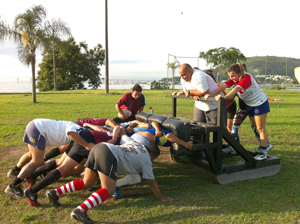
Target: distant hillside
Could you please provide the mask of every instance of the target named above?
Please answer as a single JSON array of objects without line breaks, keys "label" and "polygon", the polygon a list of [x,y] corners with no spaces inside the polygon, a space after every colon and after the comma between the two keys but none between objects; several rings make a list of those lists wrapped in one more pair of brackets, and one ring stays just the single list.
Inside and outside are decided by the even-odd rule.
[{"label": "distant hillside", "polygon": [[[295,79],[294,72],[295,67],[300,67],[300,59],[282,57],[268,56],[267,59],[267,75],[271,74],[272,75],[286,75],[286,59],[287,61],[287,75],[291,77],[293,79]],[[257,56],[255,57],[251,57],[247,58],[246,65],[247,65],[247,69],[250,74],[257,75],[265,74],[266,58],[265,56]]]},{"label": "distant hillside", "polygon": [[[281,75],[285,76],[286,74],[286,58],[287,60],[287,76],[289,76],[295,81],[294,69],[297,67],[300,67],[300,59],[281,57],[272,56],[268,56],[267,59],[267,75]],[[247,69],[247,71],[251,74],[256,75],[260,75],[265,74],[266,58],[266,56],[256,56],[254,57],[248,57],[246,61]],[[175,81],[176,83],[180,83],[180,78],[178,72],[178,70],[176,70],[175,75]],[[224,74],[227,78],[226,74],[227,68],[225,68],[224,70]],[[214,70],[214,73],[217,74],[217,70]],[[162,81],[166,81],[166,78],[163,78]],[[205,69],[201,68],[199,69],[203,70]]]}]

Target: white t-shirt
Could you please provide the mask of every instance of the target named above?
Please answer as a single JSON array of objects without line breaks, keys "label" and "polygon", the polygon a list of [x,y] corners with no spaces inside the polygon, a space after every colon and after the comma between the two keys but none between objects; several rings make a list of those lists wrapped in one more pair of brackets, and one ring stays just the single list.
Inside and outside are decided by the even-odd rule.
[{"label": "white t-shirt", "polygon": [[114,155],[118,162],[118,174],[137,174],[143,172],[143,179],[155,179],[153,172],[152,163],[150,155],[148,151],[144,146],[137,143],[129,137],[123,134],[122,141],[126,143],[120,145],[116,145],[105,143]]},{"label": "white t-shirt", "polygon": [[45,137],[46,141],[46,145],[58,146],[70,143],[71,139],[69,137],[67,133],[70,132],[79,132],[79,130],[83,128],[79,126],[79,125],[73,122],[69,121],[59,121],[47,119],[35,119],[33,120],[37,128],[44,137]]},{"label": "white t-shirt", "polygon": [[[188,90],[197,90],[202,92],[206,92],[208,89],[210,94],[215,91],[218,87],[213,79],[208,75],[204,72],[200,70],[194,70],[190,82],[186,82],[185,80],[181,78],[181,84],[184,91],[185,92]],[[200,101],[195,101],[195,106],[200,110],[204,111],[208,111],[215,110],[218,106],[218,102]]]}]

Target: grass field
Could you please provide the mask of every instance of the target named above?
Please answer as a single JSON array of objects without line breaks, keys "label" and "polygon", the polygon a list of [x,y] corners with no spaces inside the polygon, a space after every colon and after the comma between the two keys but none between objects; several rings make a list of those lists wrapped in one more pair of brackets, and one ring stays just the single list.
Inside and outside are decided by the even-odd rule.
[{"label": "grass field", "polygon": [[[145,183],[121,188],[124,199],[118,200],[109,199],[105,203],[90,210],[89,215],[92,219],[100,223],[123,223],[127,224],[136,223],[300,223],[300,187],[299,183],[300,171],[300,125],[300,91],[273,91],[266,91],[269,98],[284,99],[286,100],[270,102],[271,112],[268,116],[267,129],[270,141],[274,148],[268,153],[281,158],[281,172],[274,176],[222,185],[214,184],[211,175],[192,164],[185,164],[173,163],[169,157],[168,148],[162,148],[162,154],[158,160],[154,162],[154,173],[163,194],[174,198],[173,202],[160,202]],[[115,104],[122,95],[129,91],[123,90],[110,90],[110,94],[105,94],[104,90],[87,90],[83,91],[70,91],[37,93],[37,104],[32,104],[32,97],[28,94],[10,94],[0,95],[0,179],[1,183],[0,200],[0,223],[77,223],[69,218],[71,211],[89,197],[92,192],[84,191],[68,194],[59,199],[63,205],[59,209],[51,207],[49,201],[44,195],[47,190],[63,185],[75,178],[63,178],[56,183],[39,192],[40,207],[31,207],[26,199],[18,199],[5,194],[4,190],[11,180],[6,177],[6,173],[16,164],[22,154],[27,152],[27,147],[22,141],[25,128],[28,122],[35,118],[46,118],[58,120],[70,120],[74,121],[78,118],[96,117],[105,118],[111,118],[116,117]],[[144,111],[149,112],[151,106],[154,113],[171,116],[172,106],[171,91],[146,90],[142,91],[147,101]],[[247,118],[240,130],[241,141],[245,148],[256,150],[257,143]],[[177,116],[192,119],[193,113],[193,100],[178,100],[177,111]],[[25,182],[23,188],[28,187]]]}]

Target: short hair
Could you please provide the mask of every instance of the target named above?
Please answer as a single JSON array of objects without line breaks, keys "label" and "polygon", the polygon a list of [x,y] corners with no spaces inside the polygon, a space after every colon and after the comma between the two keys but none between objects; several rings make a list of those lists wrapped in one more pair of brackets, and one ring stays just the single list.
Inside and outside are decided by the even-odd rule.
[{"label": "short hair", "polygon": [[121,118],[117,117],[113,119],[114,122],[118,124],[123,123],[123,120]]},{"label": "short hair", "polygon": [[135,84],[132,89],[132,93],[133,91],[142,92],[142,88],[139,84]]},{"label": "short hair", "polygon": [[145,146],[149,153],[152,153],[153,157],[156,158],[160,155],[160,151],[159,147],[155,144],[153,143],[151,143]]},{"label": "short hair", "polygon": [[240,75],[239,80],[241,80],[244,76],[245,74],[244,69],[242,64],[238,62],[238,63],[231,65],[228,69],[228,73],[231,72],[239,73]]},{"label": "short hair", "polygon": [[180,69],[184,71],[184,72],[188,72],[189,70],[193,70],[193,68],[191,67],[192,66],[186,63],[185,63],[181,65]]}]

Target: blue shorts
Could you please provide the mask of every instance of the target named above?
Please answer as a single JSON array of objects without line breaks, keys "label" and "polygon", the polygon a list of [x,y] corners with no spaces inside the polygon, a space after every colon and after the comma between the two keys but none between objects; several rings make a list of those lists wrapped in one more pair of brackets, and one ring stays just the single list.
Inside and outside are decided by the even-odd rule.
[{"label": "blue shorts", "polygon": [[36,127],[34,121],[32,121],[27,125],[24,136],[23,141],[24,142],[34,147],[39,149],[40,150],[45,151],[46,145],[46,140],[45,138]]},{"label": "blue shorts", "polygon": [[260,115],[265,114],[270,112],[270,108],[268,100],[267,99],[264,103],[258,106],[256,106],[252,107],[247,105],[247,110],[249,117],[254,117],[256,115]]}]

